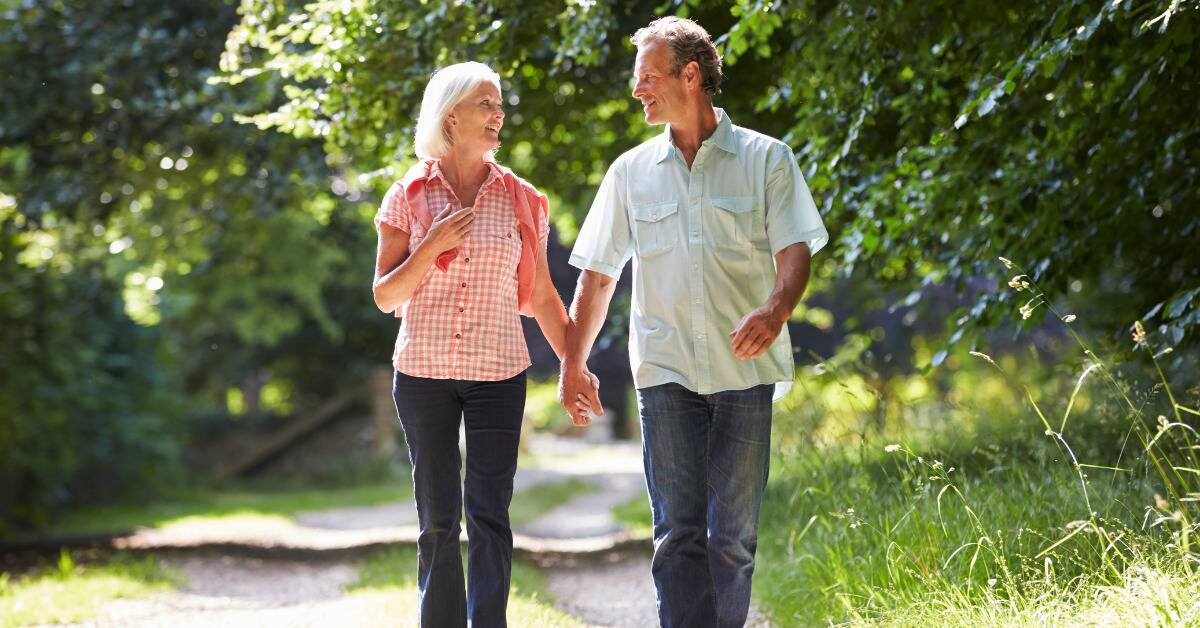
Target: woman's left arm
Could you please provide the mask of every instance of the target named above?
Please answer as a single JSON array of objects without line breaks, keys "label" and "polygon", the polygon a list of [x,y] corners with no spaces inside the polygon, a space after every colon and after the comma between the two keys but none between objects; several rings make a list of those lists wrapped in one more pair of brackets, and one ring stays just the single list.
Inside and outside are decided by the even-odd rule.
[{"label": "woman's left arm", "polygon": [[535,319],[557,357],[561,360],[565,349],[567,328],[569,319],[563,303],[552,282],[548,267],[546,248],[539,247],[537,268],[533,293],[531,299],[531,304]]}]

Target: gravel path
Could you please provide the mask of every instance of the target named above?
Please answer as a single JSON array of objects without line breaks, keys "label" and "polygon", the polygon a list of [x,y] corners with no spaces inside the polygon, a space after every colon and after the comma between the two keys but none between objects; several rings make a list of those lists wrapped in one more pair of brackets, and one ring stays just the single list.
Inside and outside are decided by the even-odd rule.
[{"label": "gravel path", "polygon": [[[547,591],[555,600],[555,606],[564,612],[580,618],[589,628],[639,628],[657,626],[658,622],[655,592],[650,569],[650,557],[633,557],[617,562],[545,569]],[[755,628],[770,627],[769,623],[759,611],[752,606],[747,626]]]},{"label": "gravel path", "polygon": [[351,563],[300,562],[203,555],[164,558],[163,563],[186,574],[187,583],[178,591],[160,593],[144,598],[117,600],[108,606],[98,621],[84,625],[135,627],[207,628],[213,626],[340,626],[355,625],[355,619],[363,619],[369,599],[345,598],[343,588],[355,579],[356,571]]},{"label": "gravel path", "polygon": [[[383,593],[346,595],[345,589],[356,577],[355,563],[349,560],[268,560],[203,552],[165,554],[163,562],[186,575],[187,583],[181,590],[110,603],[90,626],[197,628],[215,626],[273,627],[415,625],[411,609],[402,610]],[[537,467],[519,469],[515,482],[517,491],[535,489],[537,485],[577,478],[598,485],[598,490],[580,495],[514,531],[518,537],[539,537],[547,555],[577,556],[587,541],[609,538],[621,528],[610,514],[613,507],[645,493],[638,443],[594,444],[565,439],[538,442]],[[588,626],[641,627],[658,625],[649,557],[624,550],[605,563],[552,560],[545,569],[547,591],[559,609],[580,619]],[[201,539],[238,537],[248,541],[335,547],[358,541],[415,534],[415,512],[411,501],[297,514],[295,522],[267,522],[260,528],[236,526],[236,530],[199,527],[186,533]],[[770,625],[752,608],[750,627]],[[148,530],[138,533],[152,537],[180,531]]]}]

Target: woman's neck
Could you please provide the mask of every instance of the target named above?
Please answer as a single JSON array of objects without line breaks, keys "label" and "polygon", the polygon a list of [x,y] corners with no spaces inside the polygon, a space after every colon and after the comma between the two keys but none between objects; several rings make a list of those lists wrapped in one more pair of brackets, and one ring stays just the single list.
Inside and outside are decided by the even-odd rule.
[{"label": "woman's neck", "polygon": [[[488,172],[488,166],[486,161],[481,155],[467,156],[457,153],[453,149],[440,160],[441,170],[450,184],[457,189],[467,189],[476,188],[484,182]],[[468,199],[463,202],[470,202]]]}]

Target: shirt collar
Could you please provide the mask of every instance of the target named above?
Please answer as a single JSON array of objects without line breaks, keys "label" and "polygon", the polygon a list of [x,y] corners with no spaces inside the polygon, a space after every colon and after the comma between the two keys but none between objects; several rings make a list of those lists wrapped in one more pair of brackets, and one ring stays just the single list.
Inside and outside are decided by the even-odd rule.
[{"label": "shirt collar", "polygon": [[[705,142],[712,142],[714,146],[732,154],[736,154],[736,147],[730,119],[723,109],[714,107],[714,112],[717,118],[718,124],[713,133]],[[656,163],[660,163],[670,156],[676,149],[672,139],[669,123],[660,137],[656,155]]]},{"label": "shirt collar", "polygon": [[[487,188],[502,180],[503,173],[499,165],[490,160],[486,160],[489,169],[488,175],[481,187],[481,189]],[[439,179],[442,185],[447,188],[451,187],[443,172],[440,159],[433,161],[429,173],[429,180]]]}]

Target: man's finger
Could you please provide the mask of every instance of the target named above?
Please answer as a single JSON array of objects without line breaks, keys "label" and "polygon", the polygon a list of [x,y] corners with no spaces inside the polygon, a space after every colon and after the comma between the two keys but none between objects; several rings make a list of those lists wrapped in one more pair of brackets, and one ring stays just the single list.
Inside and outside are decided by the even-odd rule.
[{"label": "man's finger", "polygon": [[753,352],[761,343],[763,337],[761,333],[756,330],[753,332],[747,333],[739,347],[735,351],[735,355],[740,359],[746,359],[751,356]]},{"label": "man's finger", "polygon": [[751,338],[751,331],[749,326],[744,326],[739,329],[737,334],[731,344],[735,354],[740,354],[749,345]]},{"label": "man's finger", "polygon": [[598,389],[588,387],[584,395],[592,409],[593,414],[600,415],[604,413],[604,410],[598,394]]},{"label": "man's finger", "polygon": [[739,357],[744,360],[758,357],[768,344],[763,337],[759,337],[746,346]]}]

